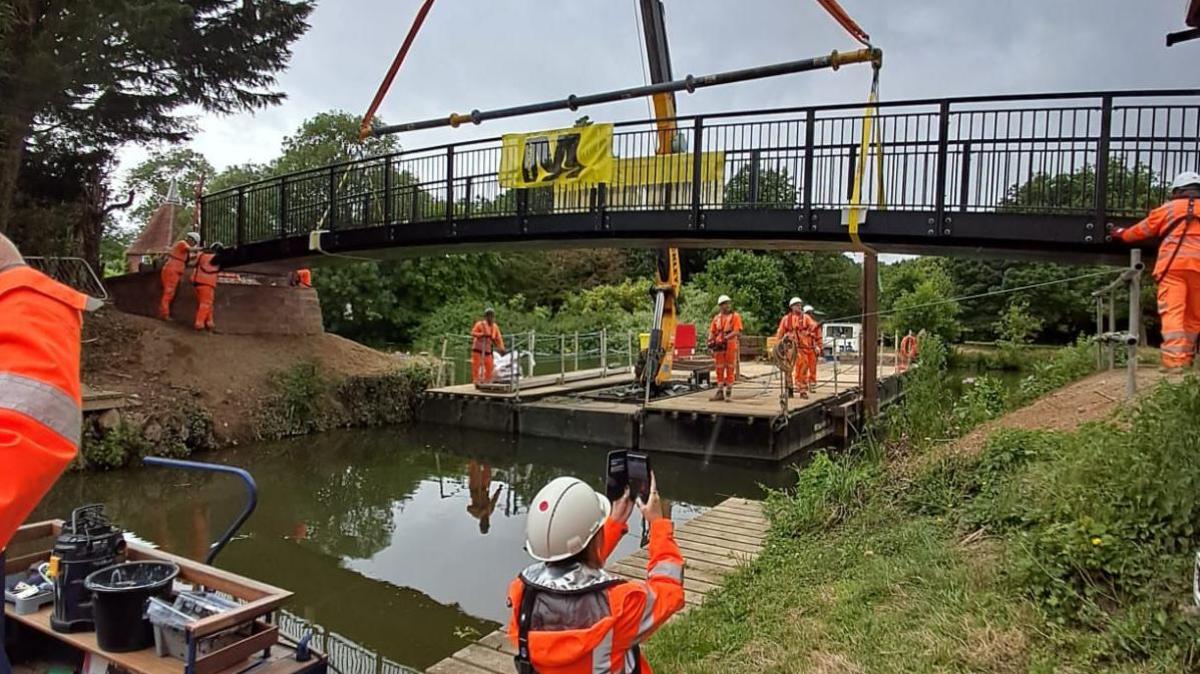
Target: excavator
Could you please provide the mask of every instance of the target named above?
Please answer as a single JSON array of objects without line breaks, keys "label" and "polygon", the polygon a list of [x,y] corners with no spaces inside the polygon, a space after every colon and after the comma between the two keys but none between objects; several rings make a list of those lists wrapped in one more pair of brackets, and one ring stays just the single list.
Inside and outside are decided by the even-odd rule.
[{"label": "excavator", "polygon": [[[425,0],[393,63],[362,120],[360,138],[444,126],[456,127],[462,124],[560,109],[576,109],[583,106],[628,99],[638,95],[649,95],[652,99],[657,131],[657,155],[687,152],[686,143],[677,126],[676,90],[692,92],[697,88],[823,68],[837,69],[842,64],[870,62],[878,70],[882,62],[882,51],[870,44],[868,35],[845,13],[836,0],[816,0],[846,31],[867,48],[845,53],[834,52],[827,56],[700,77],[673,78],[662,0],[638,0],[650,81],[648,86],[579,97],[573,95],[561,100],[484,112],[476,110],[468,114],[452,114],[448,117],[382,127],[373,125],[374,116],[435,0]],[[671,247],[657,250],[653,283],[650,290],[654,308],[648,346],[639,356],[637,369],[639,386],[647,403],[665,390],[671,383],[678,307],[682,279],[679,249]]]}]

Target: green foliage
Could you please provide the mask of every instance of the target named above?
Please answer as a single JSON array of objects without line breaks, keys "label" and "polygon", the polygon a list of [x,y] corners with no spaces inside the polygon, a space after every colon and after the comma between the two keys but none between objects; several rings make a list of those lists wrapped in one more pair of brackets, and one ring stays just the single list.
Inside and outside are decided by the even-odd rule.
[{"label": "green foliage", "polygon": [[317,114],[303,121],[294,133],[284,138],[281,148],[281,155],[271,164],[271,173],[277,175],[325,166],[330,164],[395,152],[400,148],[396,136],[371,137],[362,142],[359,141],[359,117],[340,109]]},{"label": "green foliage", "polygon": [[384,375],[348,378],[337,386],[335,395],[343,411],[340,425],[371,427],[404,424],[412,421],[424,391],[433,380],[433,369],[430,364],[422,363],[408,366],[402,370]]},{"label": "green foliage", "polygon": [[882,473],[880,464],[864,460],[855,453],[834,457],[825,452],[818,452],[808,464],[796,470],[798,479],[795,488],[785,491],[773,490],[768,493],[765,510],[776,532],[786,536],[798,536],[817,533],[839,525],[865,504],[877,488]]},{"label": "green foliage", "polygon": [[327,401],[325,397],[330,385],[315,362],[301,362],[288,369],[275,373],[271,379],[276,392],[265,402],[260,417],[258,432],[261,437],[282,437],[307,434],[322,429],[326,426]]},{"label": "green foliage", "polygon": [[176,209],[174,236],[180,236],[192,223],[194,207],[193,191],[202,176],[213,176],[214,168],[202,154],[188,147],[171,147],[154,150],[147,158],[130,169],[124,176],[125,187],[135,193],[135,206],[125,213],[125,220],[137,231],[144,227],[167,194],[172,180],[176,180],[179,195],[183,203]]},{"label": "green foliage", "polygon": [[90,469],[109,470],[123,467],[132,459],[145,453],[150,447],[143,438],[138,428],[125,422],[121,422],[115,427],[105,432],[94,432],[86,434],[81,449],[84,464]]},{"label": "green foliage", "polygon": [[1022,403],[1031,401],[1050,391],[1061,387],[1079,378],[1091,373],[1095,370],[1095,347],[1086,338],[1082,338],[1074,345],[1057,350],[1049,359],[1033,363],[1032,372],[1021,381],[1017,402]]},{"label": "green foliage", "polygon": [[1027,344],[1031,342],[1034,335],[1041,330],[1043,323],[1041,319],[1031,314],[1028,301],[1024,299],[1015,299],[1009,303],[1006,310],[994,324],[994,328],[1001,342],[1013,345]]},{"label": "green foliage", "polygon": [[954,415],[959,432],[967,430],[983,422],[999,416],[1006,408],[1005,389],[997,378],[986,374],[975,378],[965,389],[961,397],[954,405]]},{"label": "green foliage", "polygon": [[814,306],[820,321],[861,314],[860,299],[860,290],[862,279],[862,267],[842,253],[805,252],[785,252],[777,254],[785,279],[785,287],[800,295],[806,302]]},{"label": "green foliage", "polygon": [[887,312],[884,331],[905,333],[910,330],[935,335],[947,341],[955,341],[960,336],[961,328],[958,318],[961,308],[958,302],[951,299],[957,295],[955,285],[940,260],[933,258],[918,258],[883,267],[881,274],[881,309]]},{"label": "green foliage", "polygon": [[788,289],[782,267],[778,258],[739,250],[730,250],[708,263],[705,271],[695,276],[694,282],[710,295],[729,294],[734,301],[734,308],[741,313],[747,333],[761,333],[773,330],[775,321],[785,310],[788,297]]},{"label": "green foliage", "polygon": [[[275,74],[284,68],[291,55],[290,46],[306,29],[313,2],[294,0],[257,0],[253,3],[161,0],[95,0],[72,5],[70,11],[54,11],[37,3],[26,3],[19,21],[6,21],[0,47],[0,116],[9,121],[0,128],[0,147],[20,149],[38,128],[37,143],[53,140],[74,148],[113,149],[127,142],[181,141],[193,130],[193,117],[176,114],[180,107],[191,106],[214,113],[230,113],[261,108],[282,101],[282,94],[272,89]],[[0,232],[8,225],[16,165],[7,158],[0,162]]]},{"label": "green foliage", "polygon": [[910,447],[922,446],[932,440],[948,437],[953,424],[952,413],[954,402],[946,390],[947,347],[936,335],[922,339],[917,363],[905,376],[904,390],[905,396],[902,402],[889,410],[888,433],[892,442],[904,444]]},{"label": "green foliage", "polygon": [[798,192],[794,181],[785,169],[778,170],[760,167],[757,182],[757,194],[754,200],[752,168],[751,164],[745,164],[737,171],[726,185],[724,201],[726,207],[744,207],[751,204],[763,208],[795,208],[798,202]]}]

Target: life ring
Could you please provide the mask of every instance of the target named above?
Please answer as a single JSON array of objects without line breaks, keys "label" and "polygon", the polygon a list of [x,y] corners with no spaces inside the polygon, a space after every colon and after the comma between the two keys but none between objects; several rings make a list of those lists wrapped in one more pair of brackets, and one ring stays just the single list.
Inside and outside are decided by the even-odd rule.
[{"label": "life ring", "polygon": [[910,361],[917,356],[919,348],[917,338],[913,335],[907,335],[900,341],[899,352],[902,357]]}]

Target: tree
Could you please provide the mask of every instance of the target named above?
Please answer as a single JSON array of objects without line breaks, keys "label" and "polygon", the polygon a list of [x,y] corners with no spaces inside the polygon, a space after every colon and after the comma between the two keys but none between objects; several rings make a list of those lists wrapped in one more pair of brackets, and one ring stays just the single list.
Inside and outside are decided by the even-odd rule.
[{"label": "tree", "polygon": [[124,176],[124,185],[135,194],[135,205],[128,213],[129,224],[136,232],[144,227],[167,193],[171,183],[175,180],[182,203],[176,212],[176,231],[172,234],[178,234],[192,223],[194,209],[194,189],[202,177],[212,178],[215,172],[208,160],[200,153],[188,147],[171,147],[153,151],[146,159],[133,167]]},{"label": "tree", "polygon": [[955,291],[953,282],[942,266],[941,261],[935,258],[920,258],[887,266],[881,280],[884,286],[880,304],[882,310],[886,311],[884,324],[887,332],[925,331],[938,336],[948,342],[959,338],[961,331],[958,319],[961,308],[958,302],[954,301]]},{"label": "tree", "polygon": [[786,280],[779,259],[773,256],[759,255],[743,250],[730,250],[709,263],[705,271],[696,275],[695,282],[700,288],[713,296],[728,294],[734,301],[735,307],[741,312],[747,332],[762,332],[774,329],[774,319],[784,311],[787,298]]},{"label": "tree", "polygon": [[816,309],[820,320],[857,315],[860,311],[860,290],[862,275],[861,267],[844,254],[817,252],[787,252],[778,255],[786,281],[786,286],[792,294],[797,294]]},{"label": "tree", "polygon": [[193,130],[192,118],[175,112],[184,106],[195,106],[207,112],[228,113],[256,109],[279,102],[284,95],[272,90],[275,75],[287,65],[291,44],[309,27],[305,20],[314,7],[312,0],[91,0],[87,2],[53,3],[34,0],[7,0],[1,4],[0,45],[0,233],[8,229],[22,157],[27,145],[68,144],[72,147],[107,150],[128,142],[181,141]]},{"label": "tree", "polygon": [[772,169],[760,167],[757,176],[756,194],[753,164],[745,164],[735,173],[726,186],[724,201],[726,206],[744,206],[752,203],[759,208],[795,208],[798,202],[798,193],[795,183],[789,175],[786,169]]},{"label": "tree", "polygon": [[1033,336],[1041,330],[1043,321],[1030,313],[1028,301],[1022,299],[1016,299],[1009,303],[1005,311],[994,324],[994,329],[1002,342],[1014,345],[1026,344],[1032,341]]}]

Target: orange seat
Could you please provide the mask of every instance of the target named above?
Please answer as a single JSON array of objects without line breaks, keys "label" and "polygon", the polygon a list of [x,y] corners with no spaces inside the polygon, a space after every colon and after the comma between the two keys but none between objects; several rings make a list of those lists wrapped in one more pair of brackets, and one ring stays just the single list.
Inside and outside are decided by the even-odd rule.
[{"label": "orange seat", "polygon": [[693,355],[697,342],[697,333],[695,324],[677,324],[676,329],[675,340],[674,344],[676,357],[688,357]]}]

